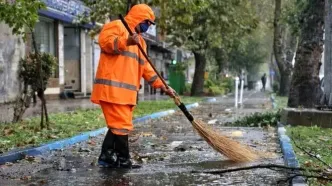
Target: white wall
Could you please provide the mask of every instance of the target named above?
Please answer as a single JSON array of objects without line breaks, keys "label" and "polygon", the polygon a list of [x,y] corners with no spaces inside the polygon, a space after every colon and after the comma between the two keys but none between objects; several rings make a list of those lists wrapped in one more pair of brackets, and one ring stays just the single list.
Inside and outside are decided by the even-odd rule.
[{"label": "white wall", "polygon": [[16,98],[17,94],[19,91],[19,82],[17,77],[18,65],[20,58],[25,57],[25,45],[22,39],[17,36],[11,35],[11,30],[5,23],[0,23],[0,103],[12,101]]}]

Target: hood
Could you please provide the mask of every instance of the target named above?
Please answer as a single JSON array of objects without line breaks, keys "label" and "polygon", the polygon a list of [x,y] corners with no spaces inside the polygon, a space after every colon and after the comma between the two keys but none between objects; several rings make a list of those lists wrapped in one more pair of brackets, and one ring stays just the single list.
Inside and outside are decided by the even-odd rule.
[{"label": "hood", "polygon": [[148,5],[144,4],[140,4],[133,6],[125,17],[125,19],[129,26],[132,31],[134,31],[134,28],[140,23],[145,20],[149,20],[153,22],[154,22],[155,18],[154,12],[153,11]]}]

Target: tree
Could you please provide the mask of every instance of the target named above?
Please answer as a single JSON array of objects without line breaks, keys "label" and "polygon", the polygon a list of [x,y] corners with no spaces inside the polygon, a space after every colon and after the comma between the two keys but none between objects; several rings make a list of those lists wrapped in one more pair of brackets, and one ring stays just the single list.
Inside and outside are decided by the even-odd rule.
[{"label": "tree", "polygon": [[306,2],[304,8],[300,15],[299,19],[300,27],[300,33],[299,44],[296,55],[294,70],[292,77],[291,85],[288,102],[288,106],[294,108],[301,106],[307,108],[313,108],[316,103],[318,97],[317,95],[320,89],[319,78],[320,63],[322,55],[323,49],[324,17],[325,13],[324,8],[324,0],[307,0],[307,4]]},{"label": "tree", "polygon": [[259,77],[258,73],[260,65],[270,60],[272,44],[271,44],[273,40],[271,35],[273,14],[271,13],[273,9],[273,5],[269,1],[259,0],[251,1],[250,7],[253,11],[255,16],[259,22],[258,23],[256,29],[249,33],[244,35],[240,35],[233,39],[228,42],[222,42],[220,46],[216,48],[210,50],[209,55],[213,57],[210,59],[216,66],[218,70],[215,72],[218,74],[225,70],[229,72],[238,74],[242,69],[246,69],[249,74],[249,79],[253,80],[253,81]]},{"label": "tree", "polygon": [[292,61],[293,60],[297,44],[298,33],[297,14],[300,8],[299,3],[295,3],[293,0],[284,1],[284,5],[282,5],[282,0],[275,0],[274,23],[274,35],[273,46],[274,54],[280,75],[280,84],[279,95],[283,96],[287,96],[289,93],[292,71],[293,68]]},{"label": "tree", "polygon": [[[34,52],[29,54],[26,59],[20,60],[19,76],[23,81],[23,89],[19,94],[15,102],[13,123],[21,120],[25,110],[29,107],[31,100],[31,94],[37,93],[42,102],[41,111],[41,128],[44,128],[43,121],[44,123],[44,114],[46,120],[47,128],[49,128],[49,120],[47,112],[46,101],[44,95],[44,90],[46,89],[47,81],[51,74],[56,60],[47,54],[40,54],[37,47],[34,31],[34,26],[38,20],[38,10],[45,7],[43,2],[36,0],[32,0],[28,1],[24,0],[17,0],[15,1],[1,1],[0,12],[0,21],[3,21],[11,27],[13,34],[23,36],[24,41],[29,33],[31,35]],[[32,88],[32,93],[29,87],[30,85]]]},{"label": "tree", "polygon": [[191,91],[191,95],[198,95],[203,94],[204,76],[207,60],[206,55],[211,48],[219,47],[223,43],[231,43],[233,39],[250,32],[257,26],[257,21],[252,14],[249,7],[250,3],[246,0],[232,1],[218,1],[214,0],[206,1],[200,1],[189,0],[185,1],[171,1],[163,2],[161,9],[161,14],[160,18],[161,26],[169,34],[168,41],[171,41],[175,45],[184,47],[192,51],[195,57],[195,70],[193,84]]},{"label": "tree", "polygon": [[[197,95],[203,93],[204,75],[207,61],[206,56],[208,50],[218,46],[225,42],[229,42],[233,39],[239,36],[249,32],[255,28],[257,24],[257,20],[253,16],[250,8],[250,4],[249,0],[230,0],[224,1],[212,0],[204,1],[190,0],[180,1],[174,0],[164,1],[160,0],[130,1],[126,2],[118,0],[111,3],[107,0],[93,1],[85,0],[85,3],[92,9],[90,14],[81,17],[80,22],[85,19],[85,22],[104,22],[106,17],[116,16],[120,13],[124,14],[126,7],[126,3],[136,4],[137,3],[146,3],[157,9],[156,13],[157,25],[165,39],[174,45],[184,47],[193,52],[195,59],[195,69],[194,80],[191,93]],[[95,30],[92,35],[96,34],[99,30]],[[165,38],[167,34],[169,37]]]}]

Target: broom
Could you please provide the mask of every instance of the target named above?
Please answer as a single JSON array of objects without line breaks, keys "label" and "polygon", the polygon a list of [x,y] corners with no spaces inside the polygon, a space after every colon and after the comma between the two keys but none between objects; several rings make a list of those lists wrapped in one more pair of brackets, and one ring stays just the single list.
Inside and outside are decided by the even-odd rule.
[{"label": "broom", "polygon": [[[181,101],[178,95],[174,99],[175,104],[176,104],[191,123],[194,128],[203,139],[214,149],[220,153],[224,155],[233,161],[238,162],[246,162],[256,160],[259,156],[256,154],[247,147],[242,145],[239,143],[220,134],[214,129],[210,126],[199,120],[195,120],[194,118]],[[152,63],[140,44],[138,42],[137,46],[156,73],[161,80],[165,87],[168,89],[169,87],[165,81],[158,72]],[[120,19],[131,36],[133,33],[124,19],[122,15],[118,15]],[[137,30],[136,31],[138,34]]]}]

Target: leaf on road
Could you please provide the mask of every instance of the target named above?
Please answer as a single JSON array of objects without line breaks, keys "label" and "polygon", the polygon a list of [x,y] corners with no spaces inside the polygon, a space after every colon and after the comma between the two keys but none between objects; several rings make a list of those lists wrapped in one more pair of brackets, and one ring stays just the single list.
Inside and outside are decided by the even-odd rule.
[{"label": "leaf on road", "polygon": [[89,140],[88,143],[90,145],[95,146],[96,144],[97,143],[93,140]]},{"label": "leaf on road", "polygon": [[152,133],[150,132],[149,132],[142,133],[142,136],[145,137],[154,137],[156,136]]},{"label": "leaf on road", "polygon": [[5,165],[9,167],[14,165],[13,164],[12,162],[11,162],[6,162]]},{"label": "leaf on road", "polygon": [[20,179],[25,180],[31,180],[31,176],[24,176]]},{"label": "leaf on road", "polygon": [[243,136],[243,132],[241,131],[233,131],[232,133],[231,131],[231,136],[234,137],[242,137]]}]

